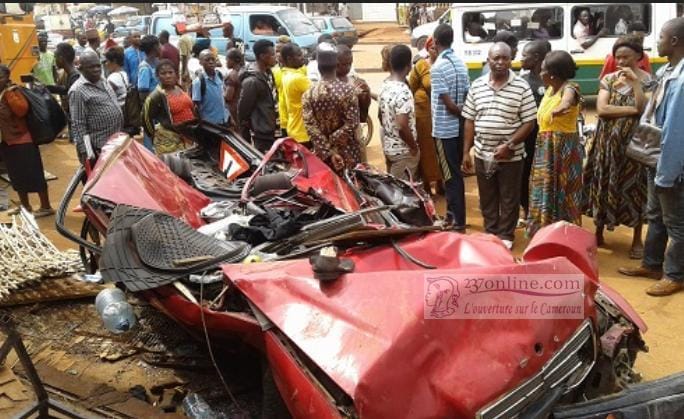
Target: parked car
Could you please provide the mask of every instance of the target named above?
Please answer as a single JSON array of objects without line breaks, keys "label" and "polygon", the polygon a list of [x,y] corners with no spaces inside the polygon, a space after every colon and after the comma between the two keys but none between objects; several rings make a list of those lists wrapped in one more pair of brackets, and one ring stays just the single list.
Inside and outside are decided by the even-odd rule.
[{"label": "parked car", "polygon": [[[221,22],[230,21],[234,27],[234,37],[243,41],[246,61],[255,61],[252,49],[255,42],[260,39],[269,39],[275,43],[280,35],[287,35],[304,50],[307,55],[313,52],[317,44],[317,40],[320,33],[314,23],[296,8],[280,6],[254,5],[246,6],[231,6],[228,11],[221,13],[220,18]],[[161,11],[153,14],[148,33],[157,35],[165,28],[171,35],[170,41],[175,44],[178,38],[173,24],[176,12],[170,11]],[[222,36],[222,28],[217,28],[210,31],[212,46],[216,47],[221,54],[225,53],[227,40]],[[265,27],[270,29],[269,33],[254,33],[258,21],[262,23]]]},{"label": "parked car", "polygon": [[[86,258],[88,270],[99,269],[103,278],[136,294],[198,336],[218,344],[247,343],[263,354],[286,409],[296,418],[545,418],[552,409],[620,390],[637,378],[632,370],[638,351],[647,350],[641,336],[647,326],[623,297],[600,281],[595,236],[582,228],[562,221],[537,232],[518,261],[496,236],[417,229],[411,220],[427,214],[431,201],[427,197],[423,207],[413,205],[421,194],[415,188],[395,189],[391,176],[363,187],[367,169],[355,169],[343,179],[305,147],[290,139],[280,139],[265,156],[228,129],[201,122],[188,133],[200,145],[183,156],[158,158],[126,134],[111,137],[89,173],[80,204],[87,218],[80,237],[64,228],[65,213],[86,172],[81,168],[67,188],[56,218],[57,230],[82,246],[82,253],[101,254],[99,268],[95,257]],[[235,208],[235,215],[266,214],[261,205],[274,209],[318,208],[316,222],[309,220],[302,230],[258,245],[260,255],[277,254],[279,261],[246,264],[241,262],[250,252],[244,241],[227,241],[214,235],[229,228],[207,223],[205,208],[217,198],[224,209]],[[479,314],[466,318],[448,317],[460,305],[464,310],[474,293],[487,311],[531,295],[558,298],[557,310],[571,309],[574,316],[534,316],[545,311],[543,301],[527,317],[495,317]],[[218,153],[244,170],[236,180],[228,181],[215,163]],[[219,265],[223,282],[214,282],[209,296],[204,276],[194,280],[187,275]],[[509,284],[532,274],[543,280],[554,280],[552,289],[527,284],[523,289]],[[485,283],[476,293],[470,288],[482,278],[493,276],[507,282],[498,293]],[[340,245],[340,261],[326,253],[320,265],[315,256],[322,245]],[[102,248],[83,239],[95,229],[107,237]],[[577,278],[575,289],[556,287],[558,276]],[[370,223],[363,221],[369,210],[378,211]],[[319,277],[320,273],[338,272],[336,277]]]},{"label": "parked car", "polygon": [[330,34],[340,42],[344,43],[351,47],[358,42],[358,36],[356,28],[353,25],[347,18],[338,16],[318,16],[310,18],[323,34]]},{"label": "parked car", "polygon": [[142,16],[134,16],[128,19],[125,25],[125,27],[137,30],[144,34],[148,33],[151,20],[151,15],[144,15]]},{"label": "parked car", "polygon": [[136,29],[128,27],[119,27],[115,29],[115,30],[112,34],[112,39],[120,45],[122,46],[124,45],[124,41],[126,37],[130,36],[133,31],[138,29]]}]

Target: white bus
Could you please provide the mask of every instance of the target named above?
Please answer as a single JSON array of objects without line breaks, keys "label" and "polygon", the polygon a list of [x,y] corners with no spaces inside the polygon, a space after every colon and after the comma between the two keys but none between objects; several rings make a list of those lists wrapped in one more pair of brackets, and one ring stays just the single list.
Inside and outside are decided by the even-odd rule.
[{"label": "white bus", "polygon": [[[665,22],[681,14],[681,3],[521,3],[515,4],[485,3],[483,4],[454,4],[451,9],[450,20],[443,17],[439,20],[450,21],[454,31],[454,50],[465,62],[468,67],[471,79],[479,76],[492,43],[492,39],[499,30],[511,31],[519,39],[518,60],[525,43],[535,39],[547,39],[555,50],[564,50],[572,54],[578,67],[576,80],[585,94],[594,94],[598,89],[598,77],[607,55],[611,53],[613,44],[619,35],[625,32],[629,25],[640,21],[645,28],[644,48],[649,57],[654,71],[667,60],[657,56],[656,46],[659,32]],[[603,27],[603,34],[591,47],[583,48],[573,34],[573,29],[577,22],[579,14],[584,10],[588,10],[591,18],[591,30],[597,32]],[[519,60],[514,62],[514,68],[519,68]]]}]

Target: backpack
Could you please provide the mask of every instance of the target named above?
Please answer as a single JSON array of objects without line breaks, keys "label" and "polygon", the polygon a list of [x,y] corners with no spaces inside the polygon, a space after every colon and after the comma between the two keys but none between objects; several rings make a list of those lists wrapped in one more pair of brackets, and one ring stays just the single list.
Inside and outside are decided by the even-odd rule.
[{"label": "backpack", "polygon": [[[200,80],[200,89],[201,97],[204,98],[206,93],[206,74],[202,71],[198,76]],[[222,74],[218,71],[216,71],[215,74],[221,82],[223,85],[223,78]],[[192,100],[192,85],[191,85],[188,93]]]},{"label": "backpack", "polygon": [[123,108],[124,124],[124,128],[135,128],[136,130],[142,126],[142,118],[143,104],[141,100],[136,86],[129,80],[127,86],[127,90]]},{"label": "backpack", "polygon": [[66,116],[61,106],[44,86],[33,85],[31,89],[24,87],[20,87],[20,91],[24,96],[29,104],[29,111],[26,117],[28,129],[31,135],[33,142],[37,145],[52,143],[67,125]]},{"label": "backpack", "polygon": [[143,105],[136,87],[130,84],[129,84],[127,88],[126,98],[125,99],[123,112],[124,116],[124,127],[140,128],[142,125],[142,111]]}]

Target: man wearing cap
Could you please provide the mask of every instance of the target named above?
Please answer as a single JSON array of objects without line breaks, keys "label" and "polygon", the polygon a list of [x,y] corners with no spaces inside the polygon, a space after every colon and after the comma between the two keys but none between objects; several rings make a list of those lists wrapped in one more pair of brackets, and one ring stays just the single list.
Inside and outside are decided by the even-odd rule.
[{"label": "man wearing cap", "polygon": [[90,50],[94,52],[99,56],[100,54],[100,44],[101,42],[99,32],[95,29],[88,29],[85,34],[88,44],[85,50]]}]

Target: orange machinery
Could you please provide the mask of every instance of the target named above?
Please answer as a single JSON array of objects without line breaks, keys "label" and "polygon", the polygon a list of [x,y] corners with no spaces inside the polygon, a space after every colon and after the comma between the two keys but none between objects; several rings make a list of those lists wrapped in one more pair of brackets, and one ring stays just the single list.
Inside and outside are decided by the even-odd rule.
[{"label": "orange machinery", "polygon": [[20,77],[30,73],[38,58],[39,54],[36,25],[33,19],[33,3],[0,3],[0,63],[10,67],[12,79],[15,83],[20,83]]}]

